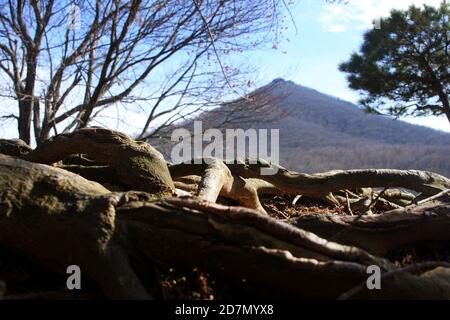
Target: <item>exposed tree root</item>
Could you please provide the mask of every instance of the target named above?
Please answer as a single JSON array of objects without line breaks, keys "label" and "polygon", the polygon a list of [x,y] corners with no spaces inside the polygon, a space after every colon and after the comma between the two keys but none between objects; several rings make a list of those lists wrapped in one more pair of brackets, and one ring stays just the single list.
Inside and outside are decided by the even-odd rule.
[{"label": "exposed tree root", "polygon": [[[426,271],[435,270],[426,274],[425,277],[432,278],[432,280],[437,272],[438,274],[437,280],[441,280],[439,274],[442,270],[447,276],[450,276],[450,272],[448,272],[444,269],[441,270],[440,267],[449,268],[450,270],[450,263],[440,262],[424,262],[426,263],[421,263],[410,265],[406,267],[394,270],[384,273],[381,277],[382,280],[385,280],[389,278],[404,272],[417,273],[423,273]],[[346,300],[350,298],[358,293],[362,291],[366,288],[366,283],[364,282],[344,293],[338,297],[338,300]]]},{"label": "exposed tree root", "polygon": [[231,190],[233,182],[233,177],[230,172],[228,168],[221,160],[213,159],[208,165],[200,181],[196,195],[201,199],[213,202],[217,202],[216,201],[221,191],[228,192]]},{"label": "exposed tree root", "polygon": [[[29,150],[20,144],[5,142],[0,143],[0,151],[14,156],[0,155],[0,245],[46,269],[63,274],[70,264],[80,265],[84,275],[95,282],[106,297],[150,299],[154,290],[141,271],[151,264],[189,268],[196,266],[239,287],[244,285],[255,293],[268,297],[311,298],[419,298],[450,299],[450,270],[445,263],[429,265],[427,269],[399,268],[383,257],[389,250],[418,242],[435,241],[450,242],[450,196],[441,192],[449,188],[449,179],[433,173],[409,170],[360,170],[338,171],[309,175],[292,172],[282,168],[274,176],[261,176],[259,170],[269,164],[226,164],[216,159],[201,165],[180,164],[168,167],[159,153],[148,145],[136,142],[124,135],[110,130],[90,128],[54,137],[34,150]],[[267,216],[259,200],[260,194],[299,194],[339,204],[346,203],[354,209],[359,201],[367,201],[355,216],[321,215],[304,216],[284,222]],[[366,270],[369,265],[378,265],[383,273],[382,290],[368,290],[362,285],[368,277]],[[102,163],[93,163],[84,158],[58,167],[38,163],[52,164],[78,153],[86,154]],[[219,196],[236,200],[245,207],[229,207],[215,203]],[[361,215],[376,206],[398,208],[378,215]],[[120,184],[139,191],[111,192],[106,184]],[[170,197],[176,187],[193,193],[191,198]],[[406,188],[422,194],[422,198],[400,190],[391,191],[388,187]],[[357,190],[364,187],[381,188],[385,190]]]},{"label": "exposed tree root", "polygon": [[[274,194],[287,193],[293,195],[302,195],[323,200],[334,205],[344,205],[352,204],[350,210],[356,210],[371,214],[371,208],[376,206],[385,210],[398,208],[411,203],[415,198],[413,194],[398,190],[386,190],[390,188],[400,187],[420,192],[422,196],[433,195],[450,187],[450,179],[427,171],[379,169],[336,171],[314,174],[305,174],[293,172],[280,167],[275,175],[260,175],[260,169],[272,167],[268,163],[260,161],[256,164],[242,163],[225,165],[222,161],[215,159],[206,159],[204,163],[195,165],[186,163],[171,165],[169,169],[174,179],[191,175],[204,175],[199,186],[198,194],[203,194],[201,198],[214,201],[219,194],[230,197],[238,201],[244,206],[252,208],[265,213],[258,196],[264,193]],[[332,194],[346,189],[357,189],[364,188],[361,196],[354,193],[352,199]],[[366,188],[384,187],[383,195]],[[210,193],[215,196],[204,197]],[[371,196],[375,196],[375,201],[372,201]]]},{"label": "exposed tree root", "polygon": [[[244,179],[238,176],[232,175],[229,169],[221,160],[215,159],[208,159],[208,164],[194,165],[184,164],[174,165],[169,167],[172,177],[175,181],[175,185],[186,191],[190,191],[197,190],[194,194],[205,200],[215,202],[219,195],[238,201],[243,206],[254,209],[262,213],[267,214],[260,202],[259,197],[260,194],[282,194],[282,192],[266,181],[259,179]],[[203,177],[196,176],[196,174],[201,175]]]},{"label": "exposed tree root", "polygon": [[355,245],[375,254],[381,255],[385,255],[389,250],[411,244],[428,241],[435,241],[450,242],[450,196],[441,196],[439,201],[425,203],[422,205],[392,210],[379,215],[361,216],[316,215],[299,217],[289,222],[304,229],[308,230],[328,239],[351,245]]},{"label": "exposed tree root", "polygon": [[19,139],[0,139],[0,153],[3,154],[20,157],[25,155],[31,151],[31,147],[30,147],[23,141]]},{"label": "exposed tree root", "polygon": [[79,176],[60,169],[40,164],[35,164],[0,154],[0,182],[1,188],[0,223],[0,244],[34,260],[38,263],[53,270],[64,272],[68,265],[74,264],[82,266],[91,277],[96,279],[100,285],[110,297],[146,297],[145,291],[128,265],[125,252],[111,241],[115,231],[115,216],[114,205],[127,198],[127,194],[113,194],[97,183],[86,180]]},{"label": "exposed tree root", "polygon": [[134,141],[129,137],[121,133],[110,130],[98,128],[86,128],[71,133],[61,134],[51,138],[43,143],[37,148],[29,153],[24,158],[27,160],[40,163],[51,164],[77,153],[83,153],[88,155],[97,160],[105,163],[115,170],[120,181],[132,189],[164,194],[172,194],[175,188],[164,160],[161,154],[155,149],[146,143]]},{"label": "exposed tree root", "polygon": [[417,191],[427,195],[433,195],[450,187],[450,180],[443,176],[431,172],[415,170],[373,169],[349,170],[339,170],[322,173],[312,174],[306,174],[290,171],[279,166],[276,175],[271,175],[261,176],[260,173],[261,168],[268,168],[273,165],[260,161],[256,164],[242,163],[228,165],[232,173],[247,178],[258,178],[263,179],[280,189],[293,195],[300,194],[308,196],[321,196],[330,192],[335,192],[341,190],[368,187],[390,188],[399,187]]},{"label": "exposed tree root", "polygon": [[57,166],[57,167],[77,174],[89,180],[95,181],[103,184],[107,183],[108,184],[117,185],[121,183],[121,180],[117,174],[117,172],[109,166],[101,165],[102,166],[96,165],[87,166],[83,165],[69,165],[61,164]]}]

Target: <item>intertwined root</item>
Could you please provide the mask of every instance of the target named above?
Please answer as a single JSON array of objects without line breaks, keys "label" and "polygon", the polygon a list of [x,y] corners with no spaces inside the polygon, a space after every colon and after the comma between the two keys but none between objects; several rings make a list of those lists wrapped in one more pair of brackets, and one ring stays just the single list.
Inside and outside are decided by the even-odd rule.
[{"label": "intertwined root", "polygon": [[[215,201],[220,194],[238,201],[242,205],[266,213],[259,200],[259,195],[266,194],[277,195],[281,194],[300,195],[323,200],[335,205],[345,205],[361,211],[368,211],[374,206],[378,206],[384,209],[393,209],[411,204],[415,201],[450,189],[450,180],[443,176],[430,172],[414,170],[375,169],[361,170],[339,170],[314,174],[305,174],[294,172],[278,167],[275,175],[260,175],[261,169],[270,167],[271,165],[261,160],[254,164],[248,163],[226,164],[217,159],[204,159],[205,163],[198,165],[184,163],[170,166],[170,171],[175,181],[185,181],[190,179],[191,183],[187,185],[186,190],[192,190],[192,186],[196,184],[195,175],[203,176],[198,184],[197,195],[206,200]],[[413,194],[396,189],[387,191],[387,188],[405,188],[421,194],[416,198]],[[348,189],[362,189],[359,194],[346,190]],[[385,188],[382,192],[367,188]],[[183,182],[179,187],[185,187]]]},{"label": "intertwined root", "polygon": [[[270,164],[261,162],[254,164],[226,164],[216,159],[209,159],[201,165],[183,164],[167,166],[159,153],[148,145],[136,142],[122,134],[104,129],[90,128],[54,137],[33,151],[13,142],[3,143],[6,147],[0,150],[15,156],[0,155],[0,246],[26,257],[42,267],[62,273],[69,264],[79,265],[88,277],[97,283],[105,295],[111,298],[151,298],[153,288],[143,284],[141,276],[134,266],[152,263],[186,267],[199,267],[238,286],[244,281],[264,296],[332,298],[345,297],[396,298],[450,298],[450,271],[448,264],[434,262],[401,270],[383,257],[388,251],[405,245],[427,241],[450,242],[450,199],[446,192],[450,185],[448,178],[429,172],[393,170],[351,170],[309,175],[291,172],[281,167],[274,176],[261,176],[258,170]],[[259,195],[285,193],[320,199],[358,211],[359,215],[315,215],[282,221],[269,217],[260,202]],[[367,277],[367,267],[371,265],[378,265],[384,274],[382,290],[369,291],[360,286]],[[59,162],[76,153],[88,154],[97,163],[84,158],[64,165]],[[220,196],[237,200],[242,206],[231,207],[215,204]],[[175,187],[187,190],[193,195],[189,198],[172,198]],[[377,206],[397,208],[377,215],[362,215]],[[116,183],[122,189],[139,191],[110,192]],[[385,187],[407,188],[418,194],[389,189]],[[356,209],[367,197],[368,203]],[[378,187],[385,190],[368,189]]]},{"label": "intertwined root", "polygon": [[107,164],[116,174],[119,180],[131,189],[170,195],[175,189],[166,164],[163,157],[156,149],[145,143],[135,141],[128,136],[124,134],[110,130],[99,128],[85,128],[66,134],[61,134],[51,138],[43,143],[37,148],[28,153],[24,158],[29,161],[40,163],[51,164],[64,159],[74,154],[86,154],[97,160]]}]

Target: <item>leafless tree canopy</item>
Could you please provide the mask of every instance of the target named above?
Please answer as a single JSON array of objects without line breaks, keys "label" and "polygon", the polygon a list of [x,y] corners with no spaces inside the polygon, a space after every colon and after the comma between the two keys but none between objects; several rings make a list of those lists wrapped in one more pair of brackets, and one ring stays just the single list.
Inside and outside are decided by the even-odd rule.
[{"label": "leafless tree canopy", "polygon": [[141,134],[143,138],[154,121],[165,117],[174,120],[177,116],[174,111],[184,110],[185,114],[217,103],[217,99],[231,93],[236,93],[243,80],[243,71],[236,68],[226,61],[226,57],[257,47],[266,41],[276,39],[286,5],[284,1],[272,0],[255,1],[243,0],[106,0],[69,0],[65,1],[43,0],[2,0],[0,12],[0,73],[3,79],[1,94],[17,101],[17,109],[13,109],[3,117],[16,119],[18,123],[19,137],[30,144],[32,130],[38,144],[54,133],[85,127],[98,113],[115,104],[141,103],[148,118]]}]

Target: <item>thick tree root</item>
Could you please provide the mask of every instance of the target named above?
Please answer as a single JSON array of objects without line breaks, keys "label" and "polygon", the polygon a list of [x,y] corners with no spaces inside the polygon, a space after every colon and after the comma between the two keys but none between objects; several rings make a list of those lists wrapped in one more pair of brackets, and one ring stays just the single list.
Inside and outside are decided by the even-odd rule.
[{"label": "thick tree root", "polygon": [[292,224],[315,233],[321,236],[338,242],[357,246],[377,255],[384,255],[390,250],[404,246],[427,241],[433,241],[450,242],[450,196],[442,196],[439,200],[427,202],[422,205],[403,208],[385,212],[379,215],[361,216],[315,215],[304,216],[290,220]]},{"label": "thick tree root", "polygon": [[[242,278],[248,287],[257,287],[260,293],[276,294],[282,297],[336,298],[365,280],[367,276],[366,269],[369,265],[379,265],[384,272],[392,272],[397,269],[385,259],[372,255],[361,249],[332,242],[296,227],[261,214],[257,211],[242,207],[226,207],[206,201],[170,198],[154,203],[150,194],[139,192],[111,193],[101,185],[61,169],[0,155],[0,245],[8,248],[44,267],[61,272],[70,264],[78,264],[88,277],[96,281],[107,296],[113,298],[149,298],[149,287],[145,289],[129,261],[155,261],[161,264],[190,267],[195,265],[212,274],[229,279],[233,283],[242,285]],[[410,297],[415,298],[450,298],[450,282],[449,269],[444,268],[423,274],[398,273],[383,282],[383,290],[362,290],[353,297],[388,298]]]},{"label": "thick tree root", "polygon": [[40,163],[51,164],[77,153],[83,153],[88,155],[97,160],[109,165],[116,173],[121,182],[125,184],[131,189],[144,191],[169,195],[173,193],[175,188],[162,155],[155,149],[146,143],[134,141],[129,137],[121,133],[110,130],[98,128],[86,128],[71,133],[58,135],[46,141],[25,156],[26,160]]},{"label": "thick tree root", "polygon": [[24,156],[25,155],[31,151],[31,147],[30,147],[23,141],[19,139],[0,139],[0,153],[18,157]]},{"label": "thick tree root", "polygon": [[259,199],[259,194],[271,194],[278,195],[283,193],[268,182],[260,179],[244,179],[231,173],[227,166],[221,160],[215,159],[209,159],[208,164],[193,165],[185,164],[174,165],[169,167],[170,172],[176,186],[184,190],[192,192],[201,199],[216,202],[218,195],[235,200],[243,206],[259,211],[260,213],[267,214]]},{"label": "thick tree root", "polygon": [[[449,180],[434,173],[410,170],[360,170],[338,171],[307,175],[279,168],[275,175],[260,175],[260,169],[271,166],[261,161],[256,164],[227,164],[215,159],[199,165],[181,164],[168,167],[160,153],[145,143],[136,142],[121,133],[99,128],[90,128],[56,136],[33,150],[18,141],[0,140],[0,153],[13,155],[0,155],[0,246],[9,250],[48,270],[64,273],[70,264],[81,266],[83,275],[97,283],[103,294],[110,298],[150,299],[153,289],[141,271],[151,264],[189,268],[196,266],[219,278],[225,278],[236,287],[243,287],[264,297],[315,298],[421,298],[450,299],[450,269],[447,264],[429,262],[426,269],[400,268],[382,257],[390,250],[407,245],[431,241],[449,242],[450,212]],[[349,211],[358,210],[358,216],[312,214],[283,222],[266,215],[259,199],[259,195],[284,193],[321,199],[337,205],[347,205]],[[368,276],[366,267],[378,265],[383,273],[382,290],[367,290],[364,284]],[[234,199],[245,207],[229,207],[215,203],[219,196]],[[190,191],[192,198],[171,198],[176,187]],[[378,215],[364,215],[373,208],[398,208]],[[72,156],[79,153],[88,155],[98,162]],[[387,190],[394,187],[410,189],[421,196],[401,190]],[[48,166],[64,159],[67,163]],[[110,190],[138,190],[117,193]],[[380,190],[359,188],[385,188]]]},{"label": "thick tree root", "polygon": [[257,164],[241,163],[228,165],[232,173],[247,178],[258,178],[263,179],[280,189],[293,195],[300,194],[308,196],[320,196],[330,192],[335,192],[341,190],[368,187],[390,188],[399,187],[408,189],[423,193],[425,195],[433,195],[450,187],[450,180],[443,176],[431,172],[415,170],[373,169],[349,170],[339,170],[313,174],[306,174],[294,172],[280,167],[275,175],[269,175],[261,176],[260,173],[261,168],[269,168],[271,165],[260,160]]},{"label": "thick tree root", "polygon": [[126,253],[112,241],[115,231],[115,205],[128,198],[128,194],[113,194],[99,184],[88,180],[64,170],[40,164],[36,164],[8,156],[0,155],[0,245],[32,259],[35,263],[63,273],[69,265],[75,264],[83,268],[91,278],[96,280],[110,298],[128,298],[149,297],[132,270],[128,265]]},{"label": "thick tree root", "polygon": [[[222,161],[215,159],[203,159],[204,163],[198,164],[181,163],[169,167],[173,179],[177,180],[186,176],[198,175],[202,176],[197,193],[203,199],[215,202],[219,194],[236,200],[242,205],[266,213],[258,198],[260,194],[275,194],[286,193],[294,196],[301,195],[322,200],[333,205],[351,206],[348,211],[356,210],[365,213],[371,213],[372,207],[381,208],[385,210],[398,208],[411,203],[416,199],[413,194],[398,190],[386,190],[390,188],[401,187],[421,193],[421,197],[434,195],[450,187],[450,180],[435,173],[415,170],[402,170],[380,169],[336,171],[314,174],[305,174],[293,172],[280,167],[275,175],[260,175],[261,168],[269,168],[274,166],[260,160],[257,164],[242,163],[225,165]],[[335,194],[347,189],[363,188],[361,196],[347,191],[345,196]],[[181,182],[180,187],[192,190],[194,182],[190,182],[188,186]],[[371,188],[382,187],[386,189],[382,192],[374,192]],[[348,197],[349,192],[353,197]],[[370,197],[375,197],[375,201]]]}]

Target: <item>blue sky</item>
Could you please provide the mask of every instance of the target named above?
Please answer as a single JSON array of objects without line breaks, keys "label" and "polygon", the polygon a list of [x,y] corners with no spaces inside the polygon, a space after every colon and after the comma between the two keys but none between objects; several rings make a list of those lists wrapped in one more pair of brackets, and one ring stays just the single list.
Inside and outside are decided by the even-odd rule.
[{"label": "blue sky", "polygon": [[[347,4],[327,4],[325,0],[296,0],[291,10],[297,29],[296,33],[291,23],[285,36],[288,40],[283,40],[277,50],[267,49],[252,54],[252,61],[259,69],[259,81],[263,83],[268,82],[275,78],[280,77],[334,96],[356,103],[358,99],[358,93],[348,88],[345,75],[337,69],[339,64],[348,59],[352,52],[357,51],[362,42],[363,32],[372,27],[372,21],[378,17],[388,15],[392,8],[405,9],[412,4],[419,6],[423,4],[438,6],[441,0],[349,0]],[[422,118],[408,119],[407,121],[450,132],[450,125],[445,117]]]},{"label": "blue sky", "polygon": [[[373,27],[372,23],[373,19],[388,15],[392,8],[405,9],[412,4],[420,6],[425,3],[431,5],[438,6],[441,0],[348,0],[346,4],[327,4],[326,0],[293,0],[294,4],[290,6],[295,25],[287,20],[286,24],[288,28],[279,44],[277,49],[272,49],[270,43],[267,48],[245,53],[232,59],[239,63],[250,64],[256,71],[251,77],[255,84],[253,88],[266,84],[276,78],[280,77],[354,103],[358,101],[358,93],[348,88],[345,74],[338,70],[338,65],[349,58],[351,53],[358,50],[362,42],[364,32]],[[104,125],[114,129],[133,134],[140,132],[146,117],[142,114],[141,110],[123,109],[112,107],[107,110],[107,117],[100,122],[93,122],[94,125]],[[430,117],[406,119],[410,122],[450,132],[450,125],[445,117]],[[16,123],[11,121],[5,123],[0,123],[0,136],[8,138],[17,137]],[[3,101],[0,109],[8,113],[11,105]]]}]

